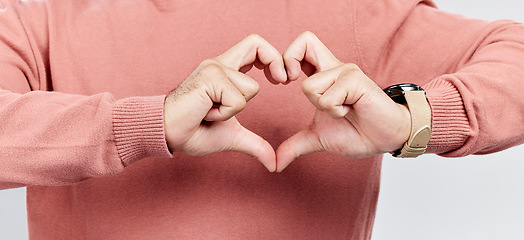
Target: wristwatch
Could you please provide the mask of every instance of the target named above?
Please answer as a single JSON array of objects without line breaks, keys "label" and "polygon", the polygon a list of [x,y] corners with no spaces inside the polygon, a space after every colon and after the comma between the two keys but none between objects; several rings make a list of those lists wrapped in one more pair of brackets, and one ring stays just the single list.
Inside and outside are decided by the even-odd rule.
[{"label": "wristwatch", "polygon": [[425,95],[425,91],[420,86],[413,84],[400,84],[387,87],[384,91],[395,103],[403,104],[408,107],[411,117],[411,132],[409,138],[402,148],[392,152],[393,157],[408,158],[414,158],[424,153],[431,136],[431,109]]}]

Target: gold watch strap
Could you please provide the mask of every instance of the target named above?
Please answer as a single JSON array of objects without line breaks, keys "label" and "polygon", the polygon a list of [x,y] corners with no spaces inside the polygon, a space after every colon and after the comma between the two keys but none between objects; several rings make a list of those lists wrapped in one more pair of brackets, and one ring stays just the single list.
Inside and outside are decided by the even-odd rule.
[{"label": "gold watch strap", "polygon": [[423,91],[405,91],[404,94],[411,117],[411,131],[409,139],[404,145],[400,152],[396,157],[407,158],[414,158],[424,153],[431,136],[431,109]]}]

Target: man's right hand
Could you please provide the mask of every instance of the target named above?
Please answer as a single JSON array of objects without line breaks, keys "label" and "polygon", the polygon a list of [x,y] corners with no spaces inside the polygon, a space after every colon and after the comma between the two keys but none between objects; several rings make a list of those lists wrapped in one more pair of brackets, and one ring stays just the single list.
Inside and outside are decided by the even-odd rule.
[{"label": "man's right hand", "polygon": [[274,150],[268,142],[259,136],[243,127],[234,116],[244,108],[247,102],[259,92],[259,84],[244,73],[254,65],[258,68],[263,68],[269,81],[275,84],[287,82],[287,78],[282,56],[274,47],[258,35],[250,35],[219,56],[213,59],[204,60],[190,76],[166,97],[164,105],[164,124],[167,144],[172,152],[182,152],[189,155],[198,156],[227,151],[235,151],[245,153],[256,158],[270,171],[276,171],[276,159]]}]

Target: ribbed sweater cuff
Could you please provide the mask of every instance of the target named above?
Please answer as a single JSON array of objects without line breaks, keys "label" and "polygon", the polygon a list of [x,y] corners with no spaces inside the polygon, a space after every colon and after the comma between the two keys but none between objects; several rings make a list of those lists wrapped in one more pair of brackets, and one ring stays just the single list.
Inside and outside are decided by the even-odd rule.
[{"label": "ribbed sweater cuff", "polygon": [[165,138],[163,116],[164,96],[155,96],[151,97],[133,97],[127,98],[117,101],[113,109],[113,126],[114,136],[118,153],[124,166],[126,166],[140,159],[148,157],[171,157]]},{"label": "ribbed sweater cuff", "polygon": [[461,147],[467,139],[469,131],[469,123],[461,96],[456,87],[450,82],[443,79],[439,79],[431,82],[424,86],[426,92],[426,96],[430,104],[432,111],[432,135],[426,151],[428,153],[434,153],[441,154],[455,150]]}]

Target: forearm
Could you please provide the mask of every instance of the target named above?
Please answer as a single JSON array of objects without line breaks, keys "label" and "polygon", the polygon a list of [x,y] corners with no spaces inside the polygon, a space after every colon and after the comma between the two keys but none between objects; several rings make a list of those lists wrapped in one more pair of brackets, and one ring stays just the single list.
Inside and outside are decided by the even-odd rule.
[{"label": "forearm", "polygon": [[432,108],[433,120],[433,133],[427,152],[453,157],[471,154],[483,154],[501,150],[522,143],[524,139],[524,130],[521,123],[524,115],[524,102],[519,96],[524,89],[524,85],[521,80],[524,74],[524,29],[521,24],[505,21],[491,23],[442,12],[424,5],[419,5],[395,32],[388,48],[388,55],[378,55],[386,66],[371,73],[378,82],[388,82],[387,84],[409,82],[424,86]]},{"label": "forearm", "polygon": [[[122,171],[125,166],[141,158],[156,156],[165,157],[170,155],[165,141],[163,123],[163,108],[164,96],[126,98],[116,101],[111,94],[107,93],[88,96],[53,92],[53,75],[49,61],[48,20],[46,2],[22,2],[0,1],[2,8],[0,12],[0,69],[2,75],[0,82],[0,149],[0,189],[29,185],[56,185],[73,183],[92,177],[102,176]],[[73,85],[76,79],[69,79]]]},{"label": "forearm", "polygon": [[127,165],[141,158],[154,156],[163,157],[170,156],[165,141],[163,126],[163,96],[153,97],[129,98],[114,102],[110,94],[101,94],[88,97],[84,96],[38,91],[25,94],[17,94],[2,90],[0,96],[0,121],[2,122],[0,138],[0,170],[0,188],[28,185],[57,185],[74,183],[88,178],[102,176],[119,172]]},{"label": "forearm", "polygon": [[[441,135],[447,134],[451,136],[466,136],[464,143],[461,147],[449,153],[439,152],[447,156],[462,156],[470,154],[484,154],[499,151],[524,142],[524,128],[522,124],[524,117],[524,101],[520,96],[524,88],[522,77],[524,73],[524,26],[520,24],[507,22],[496,22],[485,27],[478,41],[473,43],[457,67],[457,71],[451,74],[440,76],[427,85],[431,88],[442,82],[447,82],[459,91],[468,121],[468,131],[464,123],[464,115],[460,114],[451,115],[443,109],[434,111],[434,120],[444,115],[449,120],[439,129]],[[459,98],[453,98],[456,102]]]}]

